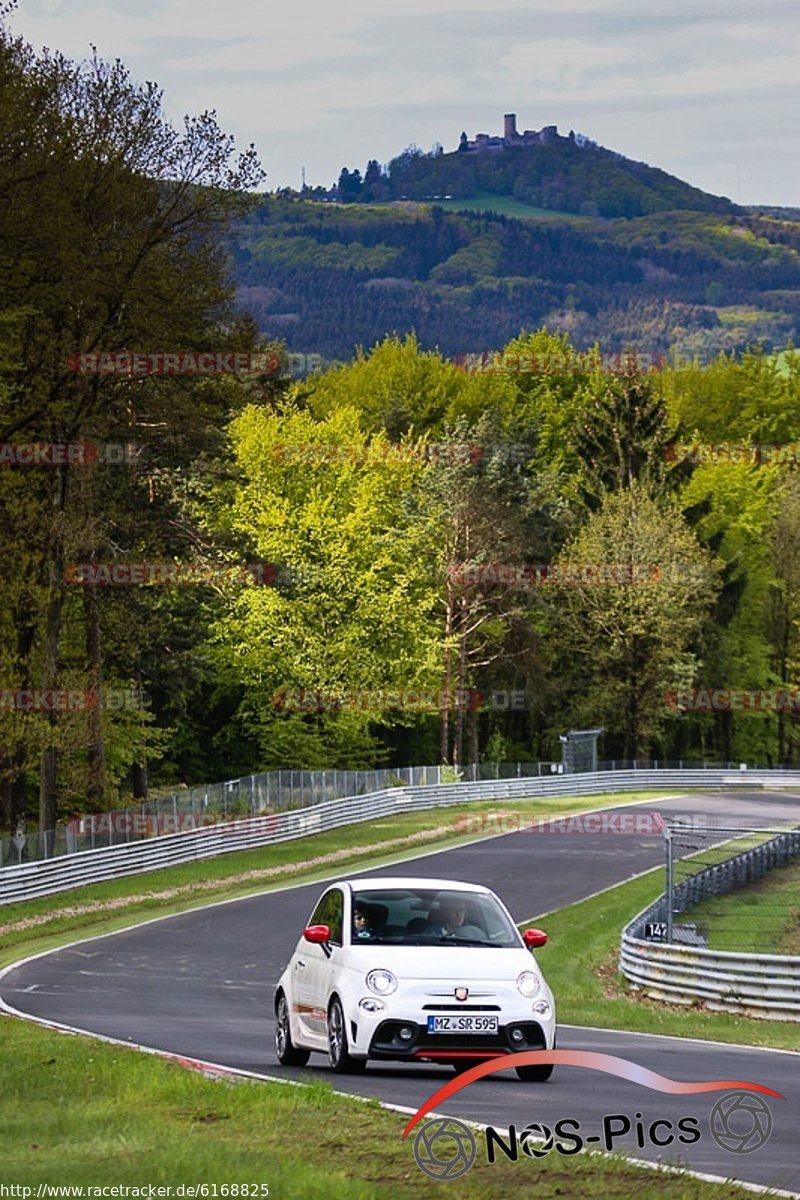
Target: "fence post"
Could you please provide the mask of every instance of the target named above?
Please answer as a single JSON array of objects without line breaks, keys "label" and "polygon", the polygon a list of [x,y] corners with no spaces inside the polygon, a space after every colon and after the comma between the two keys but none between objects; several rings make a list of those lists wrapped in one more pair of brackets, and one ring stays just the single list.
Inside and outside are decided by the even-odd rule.
[{"label": "fence post", "polygon": [[673,937],[674,875],[673,846],[671,829],[667,824],[664,831],[666,859],[666,909],[667,943],[672,945]]}]

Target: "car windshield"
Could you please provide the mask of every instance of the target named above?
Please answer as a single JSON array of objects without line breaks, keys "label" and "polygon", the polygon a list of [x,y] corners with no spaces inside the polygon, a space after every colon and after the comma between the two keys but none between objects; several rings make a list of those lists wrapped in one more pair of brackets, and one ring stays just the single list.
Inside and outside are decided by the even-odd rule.
[{"label": "car windshield", "polygon": [[382,943],[437,946],[466,945],[507,948],[520,946],[519,936],[515,927],[494,897],[486,893],[419,888],[387,889],[354,891],[351,936],[353,945]]}]

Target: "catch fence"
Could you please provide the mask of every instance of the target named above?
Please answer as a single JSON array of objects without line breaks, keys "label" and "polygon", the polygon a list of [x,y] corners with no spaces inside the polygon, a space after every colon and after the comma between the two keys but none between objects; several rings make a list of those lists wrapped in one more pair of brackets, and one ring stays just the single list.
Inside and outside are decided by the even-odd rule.
[{"label": "catch fence", "polygon": [[[704,1002],[707,1007],[749,1015],[800,1021],[800,955],[778,952],[784,939],[791,939],[794,925],[800,926],[800,828],[793,826],[762,828],[718,824],[698,817],[690,822],[669,822],[665,829],[666,883],[665,893],[635,917],[622,932],[619,968],[631,984],[653,998],[684,1003]],[[752,888],[763,880],[768,886]]]}]

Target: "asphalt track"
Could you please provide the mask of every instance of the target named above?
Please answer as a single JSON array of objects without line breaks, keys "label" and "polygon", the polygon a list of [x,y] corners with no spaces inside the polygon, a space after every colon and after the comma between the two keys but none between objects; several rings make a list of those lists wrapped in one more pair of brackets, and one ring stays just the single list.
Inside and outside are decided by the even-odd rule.
[{"label": "asphalt track", "polygon": [[[0,998],[10,1009],[80,1029],[244,1070],[299,1080],[324,1077],[341,1089],[416,1109],[441,1085],[453,1078],[451,1069],[425,1065],[370,1064],[363,1077],[332,1076],[322,1056],[314,1055],[307,1069],[280,1068],[272,1050],[272,990],[321,891],[320,883],[275,891],[166,918],[39,957],[12,969],[0,982]],[[719,1148],[709,1134],[708,1117],[721,1092],[676,1098],[596,1071],[560,1066],[547,1084],[522,1083],[508,1071],[470,1085],[437,1110],[501,1128],[569,1118],[580,1122],[582,1136],[600,1140],[604,1116],[626,1114],[633,1131],[613,1144],[636,1156],[800,1194],[800,1057],[796,1054],[560,1025],[558,1049],[595,1050],[623,1057],[681,1082],[729,1079],[761,1083],[785,1095],[785,1101],[767,1097],[775,1125],[769,1142],[757,1151],[739,1155]],[[520,832],[424,856],[366,873],[463,879],[485,884],[497,890],[519,922],[570,904],[661,863],[664,851],[661,836],[562,834],[538,836]],[[682,797],[635,806],[637,812],[660,811],[672,817],[698,815],[739,824],[800,820],[800,797],[759,792]],[[679,1147],[637,1146],[634,1133],[638,1113],[646,1130],[654,1120],[694,1116],[700,1120],[701,1140]],[[522,1155],[520,1183],[532,1182],[537,1162]],[[558,978],[547,977],[558,1002]]]}]

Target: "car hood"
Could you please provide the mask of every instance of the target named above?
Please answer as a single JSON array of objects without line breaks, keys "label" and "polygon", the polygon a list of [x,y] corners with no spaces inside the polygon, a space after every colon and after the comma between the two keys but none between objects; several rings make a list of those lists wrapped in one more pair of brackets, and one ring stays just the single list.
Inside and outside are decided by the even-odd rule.
[{"label": "car hood", "polygon": [[462,980],[466,981],[514,979],[525,970],[542,973],[533,955],[523,947],[505,948],[459,947],[454,944],[446,946],[398,946],[378,943],[367,946],[353,946],[347,953],[348,965],[360,970],[387,969],[402,979],[423,979],[428,982]]}]

